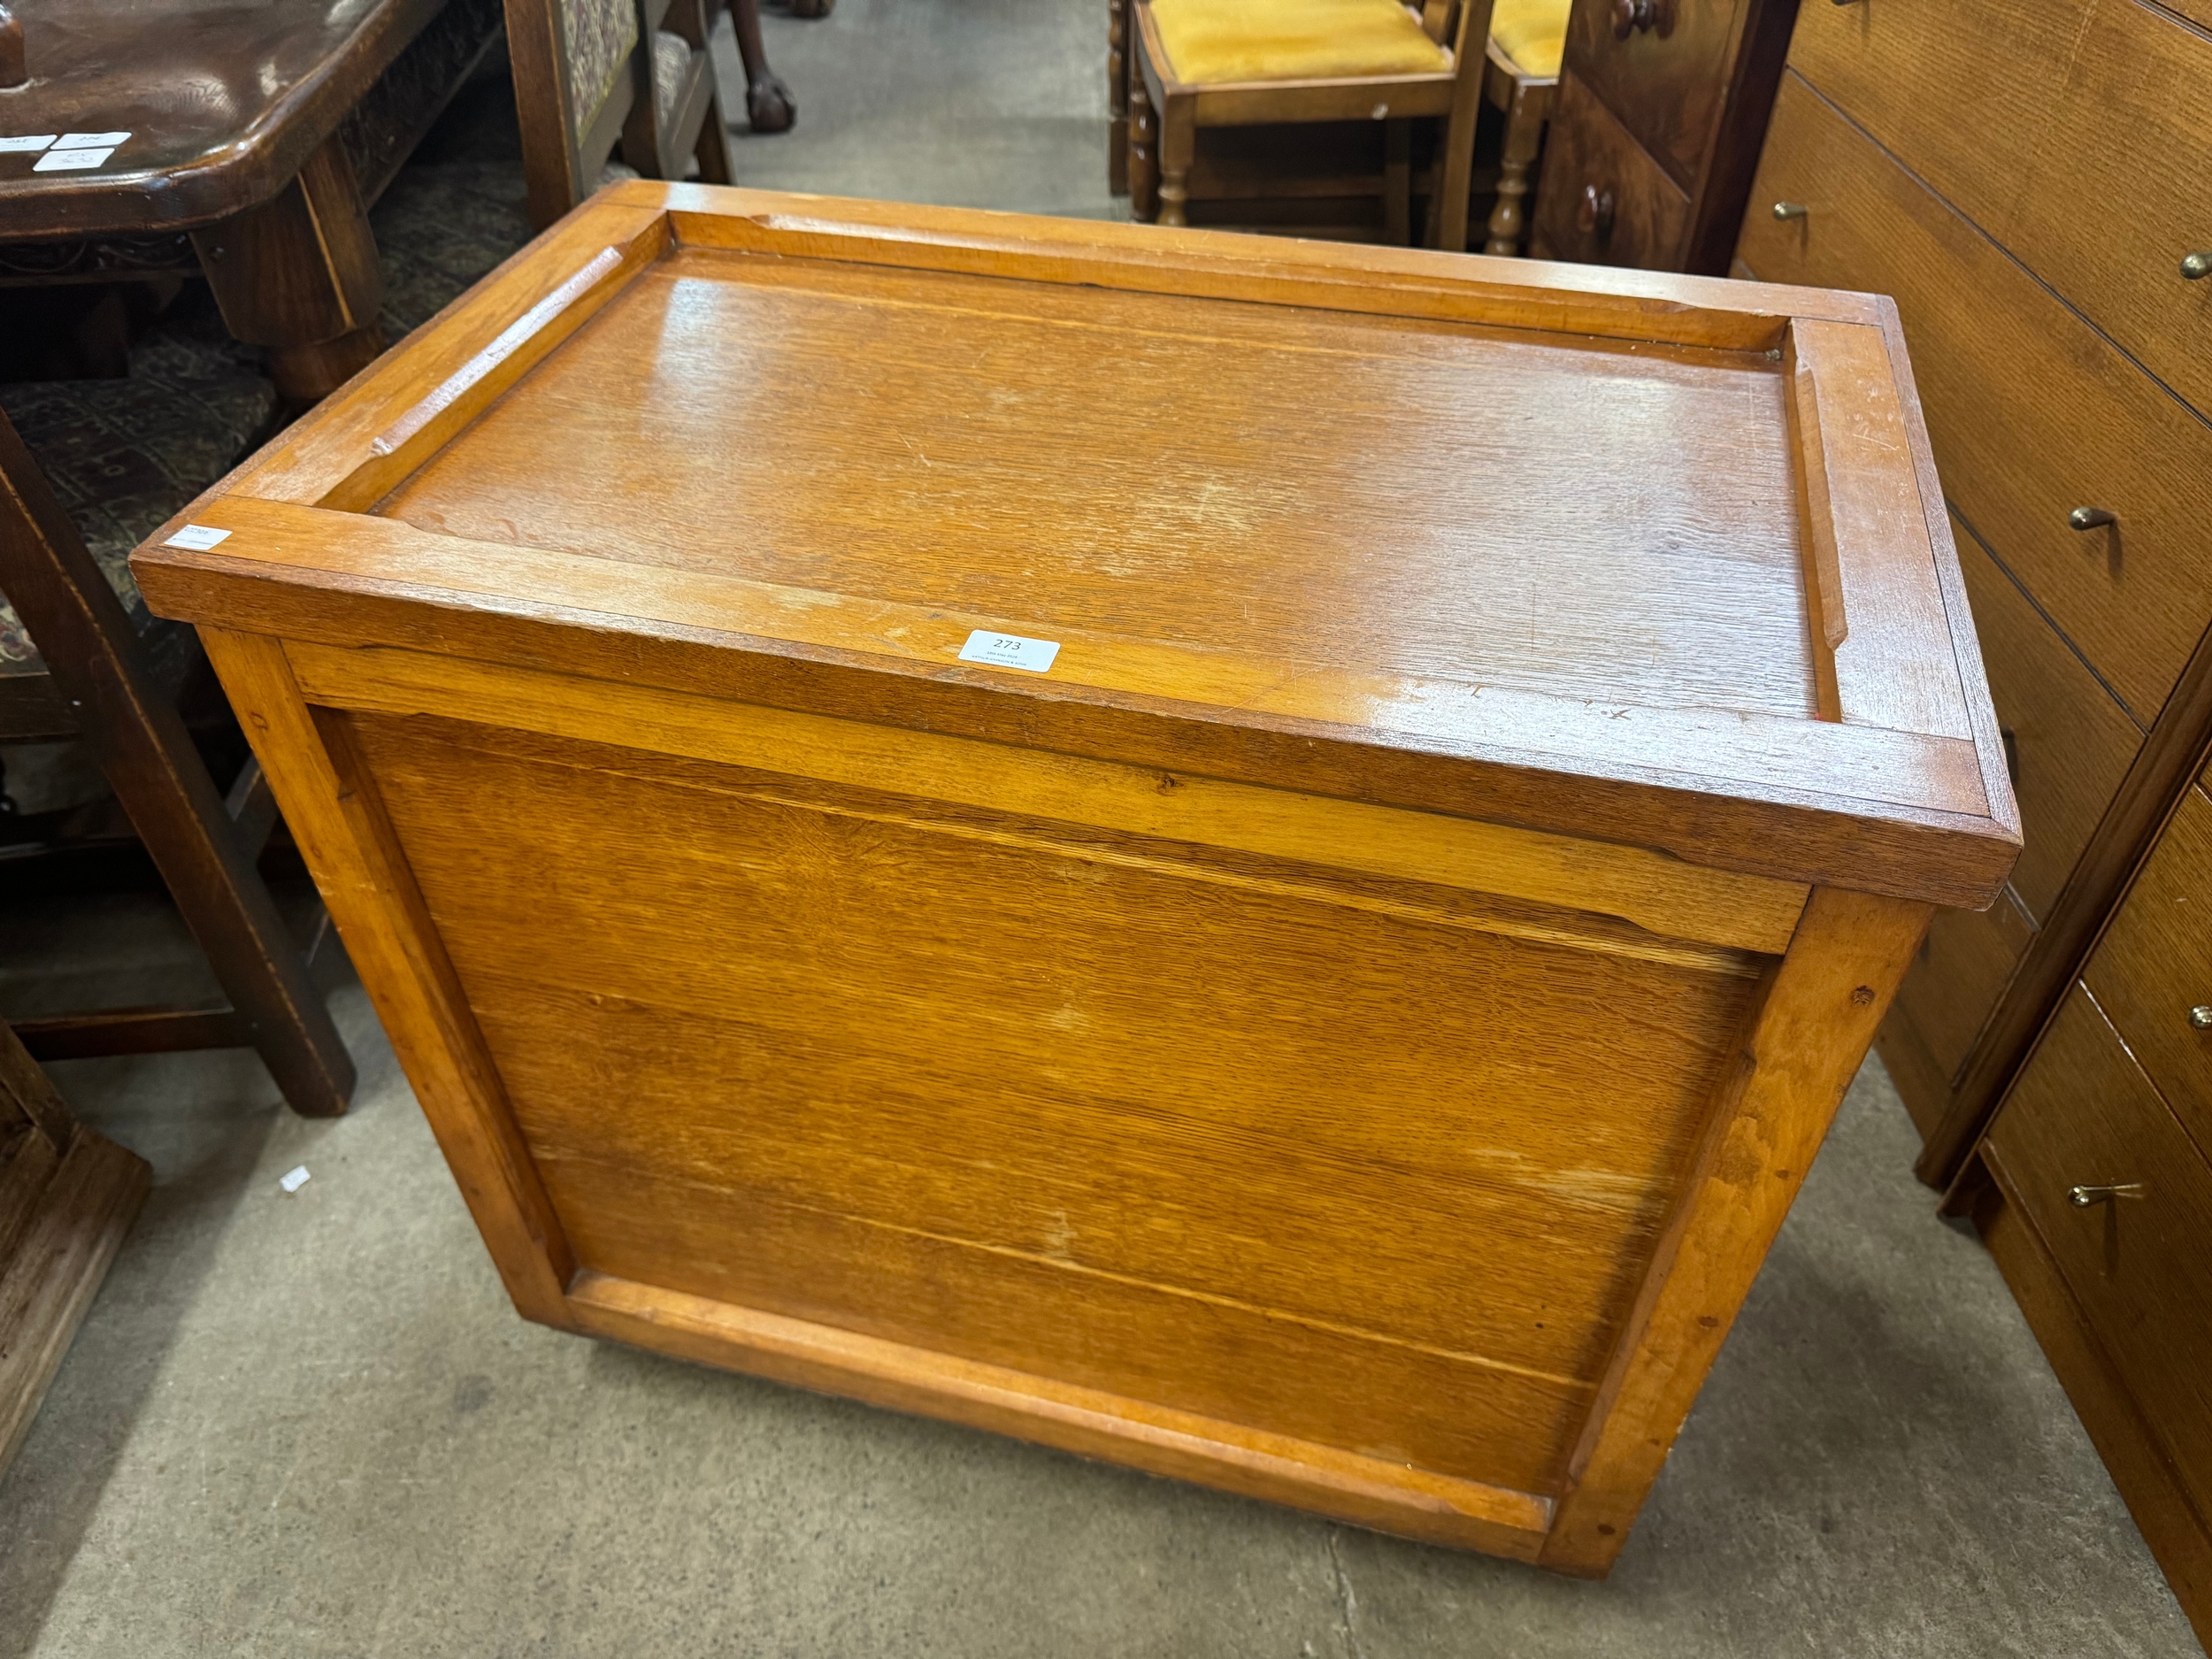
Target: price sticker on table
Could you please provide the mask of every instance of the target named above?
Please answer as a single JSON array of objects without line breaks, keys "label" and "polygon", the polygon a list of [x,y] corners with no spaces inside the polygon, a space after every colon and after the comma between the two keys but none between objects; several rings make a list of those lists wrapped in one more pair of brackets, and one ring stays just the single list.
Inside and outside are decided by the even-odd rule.
[{"label": "price sticker on table", "polygon": [[231,535],[230,530],[188,524],[166,540],[164,545],[192,550],[210,550]]},{"label": "price sticker on table", "polygon": [[973,630],[958,654],[961,660],[1041,673],[1050,670],[1060,648],[1058,642],[1025,638],[989,630]]}]

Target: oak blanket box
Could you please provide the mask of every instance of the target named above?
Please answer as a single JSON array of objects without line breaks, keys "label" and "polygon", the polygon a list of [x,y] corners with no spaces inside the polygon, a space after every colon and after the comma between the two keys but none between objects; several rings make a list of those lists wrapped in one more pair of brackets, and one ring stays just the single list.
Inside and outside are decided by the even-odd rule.
[{"label": "oak blanket box", "polygon": [[1617,1554],[1936,906],[1989,903],[2018,852],[2016,812],[1893,309],[1885,299],[1706,280],[674,185],[625,184],[595,196],[157,534],[134,562],[153,607],[198,625],[519,1311],[541,1322],[978,1425],[1413,1535],[1597,1575]]}]

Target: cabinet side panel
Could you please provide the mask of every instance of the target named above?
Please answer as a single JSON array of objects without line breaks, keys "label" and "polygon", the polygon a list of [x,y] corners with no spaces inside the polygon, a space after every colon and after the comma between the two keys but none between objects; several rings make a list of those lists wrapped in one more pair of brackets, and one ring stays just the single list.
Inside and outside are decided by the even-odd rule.
[{"label": "cabinet side panel", "polygon": [[1691,1156],[1763,959],[1708,950],[1670,956],[1561,915],[1551,930],[1500,931],[1469,894],[747,768],[431,718],[356,714],[351,723],[581,1264],[618,1278],[918,1346],[1525,1492],[1553,1486]]}]

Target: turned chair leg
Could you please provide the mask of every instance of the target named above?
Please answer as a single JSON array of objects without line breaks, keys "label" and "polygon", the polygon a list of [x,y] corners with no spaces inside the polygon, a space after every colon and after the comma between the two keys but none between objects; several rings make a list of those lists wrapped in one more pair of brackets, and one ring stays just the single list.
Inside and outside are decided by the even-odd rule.
[{"label": "turned chair leg", "polygon": [[1110,26],[1108,65],[1110,126],[1109,142],[1110,195],[1123,196],[1129,194],[1129,60],[1127,37],[1129,0],[1110,0]]},{"label": "turned chair leg", "polygon": [[1195,134],[1194,104],[1186,96],[1169,100],[1161,122],[1158,222],[1168,227],[1187,226],[1188,174],[1194,159]]},{"label": "turned chair leg", "polygon": [[[750,129],[759,134],[777,134],[788,130],[795,121],[795,102],[788,88],[768,65],[760,30],[759,0],[730,0],[733,27],[748,85],[747,108]],[[825,4],[821,12],[810,15],[825,15],[828,8]]]},{"label": "turned chair leg", "polygon": [[1129,77],[1129,118],[1128,180],[1133,218],[1147,222],[1156,219],[1159,211],[1157,149],[1158,121],[1141,70],[1133,62]]},{"label": "turned chair leg", "polygon": [[1530,188],[1530,171],[1540,152],[1546,122],[1548,100],[1533,95],[1531,88],[1517,86],[1509,104],[1503,138],[1496,201],[1488,220],[1485,253],[1501,257],[1519,257],[1525,224],[1525,205]]}]

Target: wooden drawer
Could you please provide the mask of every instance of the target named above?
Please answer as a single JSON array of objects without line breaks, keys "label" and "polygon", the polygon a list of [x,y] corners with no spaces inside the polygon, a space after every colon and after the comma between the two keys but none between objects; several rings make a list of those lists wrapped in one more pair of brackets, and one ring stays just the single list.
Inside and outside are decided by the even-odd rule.
[{"label": "wooden drawer", "polygon": [[[1672,265],[1689,227],[1691,201],[1594,96],[1570,73],[1561,79],[1532,236],[1533,257],[1657,269]],[[1586,197],[1602,204],[1594,223],[1585,211]]]},{"label": "wooden drawer", "polygon": [[2143,742],[2143,733],[2070,646],[2038,614],[2032,603],[1955,513],[1953,527],[2021,814],[2024,847],[2010,883],[2032,918],[2045,919]]},{"label": "wooden drawer", "polygon": [[2191,1025],[2191,1008],[2212,1005],[2212,803],[2194,787],[2185,793],[2182,803],[2088,964],[2083,979],[2200,1148],[2212,1155],[2212,1033]]},{"label": "wooden drawer", "polygon": [[2034,925],[2008,887],[1987,911],[1943,910],[1933,918],[1916,962],[1900,987],[1895,1008],[1913,1023],[1931,1060],[1946,1080],[1955,1076],[2036,932]]},{"label": "wooden drawer", "polygon": [[2166,382],[2200,408],[2212,410],[2212,280],[2185,281],[2177,267],[2185,254],[2212,250],[2212,199],[2200,182],[2212,169],[2212,129],[2203,119],[2212,97],[2212,35],[2138,0],[1956,0],[1943,5],[1804,6],[1792,48],[1792,64],[1904,161]]},{"label": "wooden drawer", "polygon": [[1655,0],[1654,26],[1617,36],[1613,5],[1582,4],[1572,9],[1566,54],[1574,72],[1686,191],[1694,190],[1700,164],[1710,142],[1729,87],[1727,65],[1742,0]]},{"label": "wooden drawer", "polygon": [[[1940,202],[1793,73],[1785,75],[1739,249],[1741,264],[1762,280],[1859,288],[1893,295],[1901,310],[1946,492],[1953,503],[2144,726],[2154,718],[2212,611],[2212,558],[2203,528],[2212,518],[2212,430],[1944,203]],[[2118,527],[2073,531],[2067,515],[2085,504],[2116,512]],[[1777,201],[1805,204],[1804,218],[1777,222],[1770,211]]]},{"label": "wooden drawer", "polygon": [[1801,5],[1789,54],[1790,68],[1845,111],[1916,174],[1988,232],[2001,236],[2026,188],[2037,146],[2067,79],[2067,51],[2096,0],[1945,0],[1945,4]]},{"label": "wooden drawer", "polygon": [[[2204,1267],[2206,1241],[2212,1239],[2212,1171],[2084,989],[2078,987],[2064,1003],[2002,1107],[1985,1145],[2008,1194],[2026,1212],[2126,1382],[2162,1434],[2177,1473],[2200,1509],[2212,1507],[2212,1277]],[[2139,1183],[2140,1194],[2077,1208],[2068,1195],[2076,1184]]]}]

